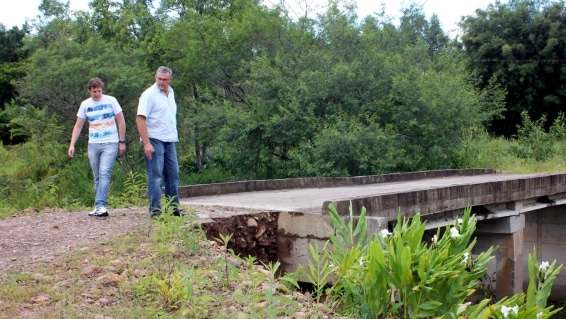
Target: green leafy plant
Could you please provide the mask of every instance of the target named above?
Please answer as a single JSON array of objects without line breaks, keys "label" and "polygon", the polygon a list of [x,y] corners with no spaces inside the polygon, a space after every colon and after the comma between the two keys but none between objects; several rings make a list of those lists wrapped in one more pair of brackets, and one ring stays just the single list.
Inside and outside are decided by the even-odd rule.
[{"label": "green leafy plant", "polygon": [[337,232],[330,240],[333,244],[332,249],[325,249],[326,257],[319,257],[321,253],[311,252],[314,261],[308,266],[315,271],[321,269],[321,261],[327,258],[333,263],[327,266],[323,276],[310,276],[318,280],[333,277],[335,283],[328,293],[332,297],[340,301],[344,311],[357,317],[366,318],[384,317],[407,318],[411,317],[423,318],[443,315],[447,318],[453,318],[457,315],[459,307],[475,290],[480,278],[485,274],[493,249],[488,250],[475,258],[470,255],[475,242],[471,238],[475,229],[475,220],[468,209],[457,224],[448,226],[443,230],[438,230],[433,243],[423,242],[425,227],[418,214],[411,219],[399,219],[392,234],[385,228],[371,240],[367,241],[364,210],[360,215],[355,228],[353,223],[354,217],[350,210],[349,221],[345,222],[333,206],[329,209],[330,218]]},{"label": "green leafy plant", "polygon": [[[546,305],[552,286],[562,267],[553,262],[537,262],[536,251],[529,256],[529,287],[526,294],[519,294],[505,298],[494,304],[488,298],[472,306],[468,300],[475,292],[487,269],[488,262],[492,259],[493,247],[474,257],[471,253],[476,241],[473,237],[477,222],[469,207],[454,224],[438,229],[430,242],[424,241],[425,225],[418,214],[411,218],[399,218],[393,231],[383,229],[369,240],[365,234],[366,230],[365,211],[362,210],[355,227],[353,214],[350,207],[348,222],[339,215],[335,207],[331,206],[328,211],[336,233],[329,239],[333,247],[320,250],[310,246],[311,261],[307,268],[307,278],[314,283],[317,300],[324,291],[343,313],[358,318],[450,318],[454,319],[491,318],[497,319],[518,318],[549,318],[560,310]],[[323,291],[320,287],[330,279],[334,282],[333,287]]]},{"label": "green leafy plant", "polygon": [[306,267],[300,267],[299,271],[305,275],[308,281],[314,285],[314,294],[317,301],[320,301],[320,299],[324,293],[326,288],[330,281],[333,270],[330,261],[330,257],[326,252],[327,244],[321,248],[317,245],[313,244],[309,244],[308,251],[310,258],[310,262]]},{"label": "green leafy plant", "polygon": [[554,261],[550,263],[546,261],[538,262],[537,253],[535,249],[528,257],[528,262],[529,282],[527,292],[516,294],[512,296],[504,298],[494,304],[490,304],[488,299],[484,300],[476,305],[471,306],[461,313],[460,318],[465,319],[485,318],[508,319],[545,319],[550,318],[561,310],[561,308],[555,309],[554,306],[547,306],[547,301],[554,283],[563,266],[559,265]]},{"label": "green leafy plant", "polygon": [[141,172],[132,170],[128,170],[125,174],[119,174],[113,183],[120,185],[119,189],[112,193],[109,200],[111,206],[116,207],[131,205],[141,205],[144,201],[144,191],[146,187],[145,180]]},{"label": "green leafy plant", "polygon": [[219,234],[219,238],[216,239],[221,243],[222,247],[223,245],[224,259],[225,266],[224,270],[225,278],[225,282],[226,286],[230,286],[229,277],[229,273],[228,264],[229,266],[228,259],[228,253],[229,255],[228,245],[230,241],[232,238],[232,234]]}]

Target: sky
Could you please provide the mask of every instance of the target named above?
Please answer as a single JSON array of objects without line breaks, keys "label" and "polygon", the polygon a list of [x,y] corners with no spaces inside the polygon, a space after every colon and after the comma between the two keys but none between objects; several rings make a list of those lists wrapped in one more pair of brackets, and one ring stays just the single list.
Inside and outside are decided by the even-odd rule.
[{"label": "sky", "polygon": [[[458,34],[459,30],[457,25],[462,16],[473,15],[476,9],[484,9],[496,0],[348,0],[355,2],[358,9],[358,16],[363,17],[380,11],[384,6],[386,14],[392,18],[394,22],[398,20],[400,9],[412,3],[421,4],[428,19],[435,12],[438,16],[444,31],[453,36]],[[21,26],[26,20],[30,21],[38,15],[38,6],[42,0],[0,0],[0,22],[7,28],[14,26]],[[292,15],[303,15],[306,9],[314,14],[323,12],[326,7],[327,0],[283,0]],[[69,0],[71,11],[82,10],[88,10],[88,4],[89,0]],[[262,0],[267,5],[279,3],[282,0]]]}]

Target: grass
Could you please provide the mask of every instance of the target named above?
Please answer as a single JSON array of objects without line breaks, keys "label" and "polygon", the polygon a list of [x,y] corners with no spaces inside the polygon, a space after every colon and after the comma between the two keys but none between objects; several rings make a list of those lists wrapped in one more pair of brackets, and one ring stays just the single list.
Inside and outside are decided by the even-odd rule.
[{"label": "grass", "polygon": [[[291,317],[301,311],[309,318],[327,318],[334,317],[327,307],[318,305],[310,296],[292,289],[286,281],[276,276],[276,265],[266,266],[257,264],[253,258],[241,258],[226,250],[222,244],[205,239],[204,234],[190,219],[167,216],[151,224],[150,228],[118,238],[89,249],[76,251],[48,265],[38,266],[25,272],[14,272],[6,274],[0,281],[0,318],[34,317],[47,318],[77,318],[103,316],[118,318],[268,318]],[[227,281],[225,271],[229,272]],[[184,231],[178,232],[180,226]]]},{"label": "grass", "polygon": [[525,142],[517,139],[509,139],[501,137],[493,137],[482,131],[478,132],[473,132],[464,139],[463,149],[460,151],[461,167],[478,167],[493,168],[502,173],[524,173],[547,172],[562,172],[566,171],[566,140],[562,139],[553,139],[546,155],[543,160],[537,160],[533,157],[529,157],[521,156],[521,150],[525,148]]}]

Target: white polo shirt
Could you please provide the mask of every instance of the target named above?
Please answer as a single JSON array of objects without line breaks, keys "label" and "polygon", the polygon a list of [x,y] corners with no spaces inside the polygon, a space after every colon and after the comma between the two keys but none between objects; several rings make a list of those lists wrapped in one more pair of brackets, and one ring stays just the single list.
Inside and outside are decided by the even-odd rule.
[{"label": "white polo shirt", "polygon": [[178,136],[176,122],[176,114],[177,106],[174,97],[174,90],[169,86],[169,94],[167,95],[160,90],[158,86],[154,83],[153,85],[144,91],[140,97],[138,107],[137,114],[145,117],[149,137],[165,142],[178,142]]}]

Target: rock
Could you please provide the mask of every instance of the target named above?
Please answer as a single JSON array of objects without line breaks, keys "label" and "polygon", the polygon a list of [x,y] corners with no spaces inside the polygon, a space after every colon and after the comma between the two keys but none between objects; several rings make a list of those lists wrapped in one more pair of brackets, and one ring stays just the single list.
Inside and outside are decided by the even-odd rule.
[{"label": "rock", "polygon": [[257,239],[261,237],[265,232],[266,230],[266,226],[262,224],[262,225],[259,226],[257,231],[254,237]]},{"label": "rock", "polygon": [[122,267],[124,266],[124,262],[119,259],[115,259],[111,261],[110,264],[115,267]]},{"label": "rock", "polygon": [[258,303],[255,305],[255,308],[259,309],[263,309],[267,307],[267,302],[265,301]]},{"label": "rock", "polygon": [[307,318],[305,313],[301,311],[298,312],[297,312],[293,315],[293,319],[305,319]]},{"label": "rock", "polygon": [[50,302],[51,301],[51,297],[49,295],[45,294],[41,294],[36,296],[35,296],[31,299],[31,303],[34,304],[46,304]]},{"label": "rock", "polygon": [[319,310],[325,313],[331,313],[331,310],[330,309],[326,304],[322,303],[318,303],[317,306]]},{"label": "rock", "polygon": [[112,304],[112,300],[108,298],[104,297],[103,297],[99,299],[98,298],[97,304],[101,306],[110,306]]},{"label": "rock", "polygon": [[257,227],[258,225],[257,221],[253,218],[249,217],[251,218],[248,218],[247,222],[247,226],[250,227]]},{"label": "rock", "polygon": [[95,295],[90,294],[86,293],[82,293],[81,296],[82,297],[83,297],[85,302],[89,304],[93,304],[96,297]]},{"label": "rock", "polygon": [[81,276],[89,278],[95,277],[97,275],[103,272],[103,268],[102,267],[94,266],[89,266],[85,268],[84,268],[82,272],[81,271]]},{"label": "rock", "polygon": [[143,270],[139,269],[135,269],[133,272],[134,277],[138,278],[142,277],[146,275],[146,272]]},{"label": "rock", "polygon": [[266,293],[270,291],[271,291],[272,294],[275,294],[276,292],[271,285],[272,284],[267,283],[263,282],[265,283],[261,283],[258,288],[265,294]]},{"label": "rock", "polygon": [[111,273],[100,276],[96,281],[106,287],[110,286],[115,287],[117,287],[120,282],[122,281],[122,277],[114,273]]},{"label": "rock", "polygon": [[235,267],[239,269],[242,264],[242,261],[238,258],[237,258],[230,256],[227,259],[229,263],[230,264]]}]

